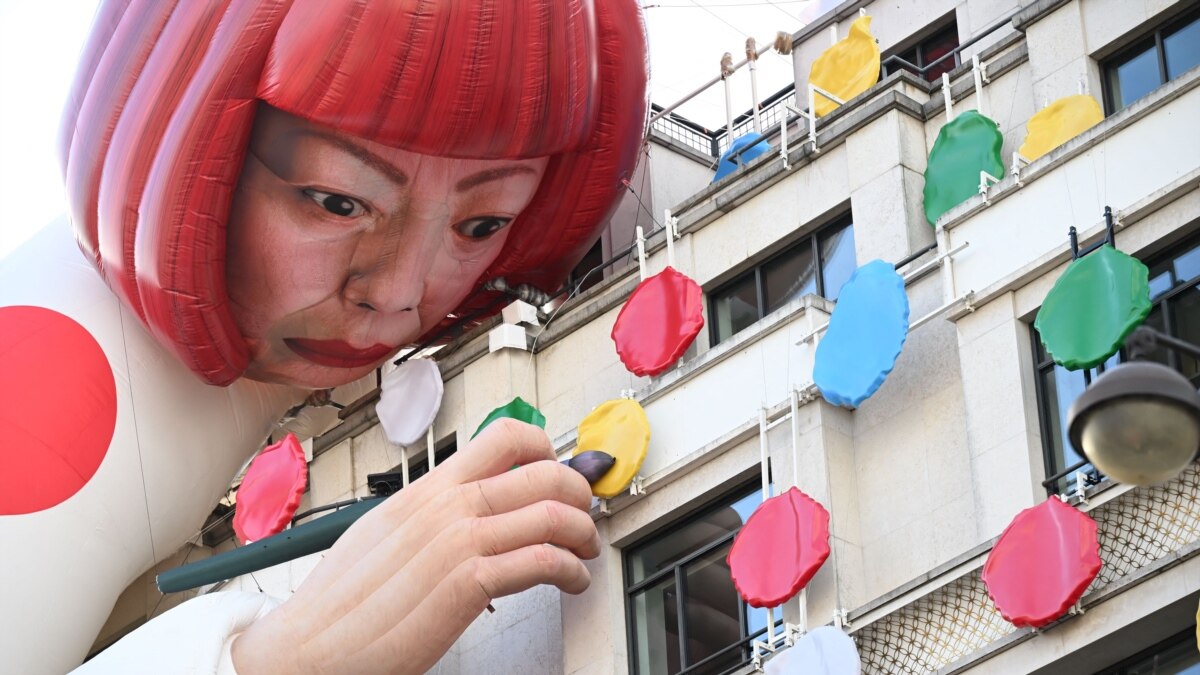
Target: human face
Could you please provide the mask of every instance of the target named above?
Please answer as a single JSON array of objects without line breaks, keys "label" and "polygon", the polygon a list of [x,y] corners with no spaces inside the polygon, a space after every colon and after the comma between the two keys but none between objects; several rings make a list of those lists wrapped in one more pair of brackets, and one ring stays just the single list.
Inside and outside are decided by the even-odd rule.
[{"label": "human face", "polygon": [[249,347],[251,362],[245,376],[258,380],[316,388],[336,386],[361,378],[388,357],[442,321],[477,285],[481,276],[499,254],[509,234],[509,223],[531,202],[549,159],[475,160],[440,158],[401,150],[329,130],[261,103],[247,155],[233,201],[227,235],[227,289],[234,318]]}]

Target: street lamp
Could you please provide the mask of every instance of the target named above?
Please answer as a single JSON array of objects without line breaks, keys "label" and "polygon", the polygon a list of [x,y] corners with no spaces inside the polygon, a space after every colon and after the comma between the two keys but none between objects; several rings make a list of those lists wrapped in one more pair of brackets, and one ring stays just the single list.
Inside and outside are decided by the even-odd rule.
[{"label": "street lamp", "polygon": [[[1200,395],[1187,379],[1175,370],[1155,362],[1135,360],[1115,367],[1098,377],[1072,405],[1068,415],[1069,440],[1099,470],[1117,481],[1138,485],[1150,485],[1168,480],[1184,469],[1200,453]],[[1133,360],[1143,356],[1160,346],[1200,359],[1200,348],[1142,325],[1131,334],[1125,342]]]}]

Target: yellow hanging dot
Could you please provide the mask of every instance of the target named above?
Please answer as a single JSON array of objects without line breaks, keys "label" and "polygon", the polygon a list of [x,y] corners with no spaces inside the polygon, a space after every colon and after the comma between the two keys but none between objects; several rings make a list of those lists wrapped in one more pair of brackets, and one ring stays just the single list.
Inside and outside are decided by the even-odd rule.
[{"label": "yellow hanging dot", "polygon": [[1030,118],[1027,123],[1027,138],[1018,151],[1026,160],[1034,161],[1103,120],[1103,113],[1099,103],[1090,95],[1073,95],[1058,99]]},{"label": "yellow hanging dot", "polygon": [[604,452],[616,459],[614,465],[599,481],[592,485],[592,493],[599,498],[611,498],[623,492],[637,474],[646,456],[650,435],[650,429],[644,410],[636,401],[629,399],[617,399],[604,402],[579,423],[576,447],[573,456],[592,449]]},{"label": "yellow hanging dot", "polygon": [[[863,16],[854,21],[847,36],[823,52],[813,63],[810,70],[809,82],[846,102],[878,83],[880,71],[880,50],[869,29],[871,16]],[[814,108],[818,116],[823,116],[833,111],[839,105],[819,93],[814,94]]]}]

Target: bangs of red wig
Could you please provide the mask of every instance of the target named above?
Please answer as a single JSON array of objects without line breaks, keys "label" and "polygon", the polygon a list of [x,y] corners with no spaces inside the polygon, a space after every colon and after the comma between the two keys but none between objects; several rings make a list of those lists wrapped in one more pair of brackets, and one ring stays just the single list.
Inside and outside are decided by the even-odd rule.
[{"label": "bangs of red wig", "polygon": [[[60,139],[72,218],[80,245],[116,293],[162,343],[208,383],[225,385],[242,375],[249,355],[228,309],[225,285],[225,226],[259,101],[350,135],[425,154],[469,158],[552,157],[532,204],[515,220],[504,250],[486,275],[553,291],[590,245],[619,197],[622,182],[634,169],[646,119],[646,58],[644,29],[636,0],[226,0],[222,2],[111,0],[100,7],[68,104]],[[493,303],[480,291],[453,312],[458,316]]]}]

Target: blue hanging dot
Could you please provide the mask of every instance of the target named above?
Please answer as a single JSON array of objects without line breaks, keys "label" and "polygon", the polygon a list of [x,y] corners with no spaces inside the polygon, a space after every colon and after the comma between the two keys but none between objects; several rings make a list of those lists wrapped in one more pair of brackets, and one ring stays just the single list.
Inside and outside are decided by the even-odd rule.
[{"label": "blue hanging dot", "polygon": [[[770,152],[770,145],[763,138],[763,134],[751,133],[739,137],[732,142],[727,150],[721,157],[715,174],[711,182],[714,183],[731,174],[757,157]],[[748,146],[753,146],[738,155],[734,154]]]},{"label": "blue hanging dot", "polygon": [[908,328],[909,308],[903,279],[889,262],[875,260],[858,268],[842,288],[827,330],[816,349],[813,378],[824,399],[836,405],[855,408],[876,392],[891,371],[906,339]]}]

